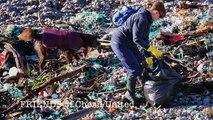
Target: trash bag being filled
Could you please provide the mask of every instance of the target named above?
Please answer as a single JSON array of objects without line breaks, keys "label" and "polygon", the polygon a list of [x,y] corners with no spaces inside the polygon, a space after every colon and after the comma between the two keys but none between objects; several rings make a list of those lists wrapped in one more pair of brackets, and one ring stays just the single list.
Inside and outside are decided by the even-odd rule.
[{"label": "trash bag being filled", "polygon": [[165,105],[168,103],[176,96],[180,81],[181,77],[179,74],[166,63],[165,63],[163,59],[156,59],[155,62],[154,69],[146,68],[144,70],[142,76],[143,74],[143,79],[145,80],[144,87],[144,95],[146,100],[152,105]]}]

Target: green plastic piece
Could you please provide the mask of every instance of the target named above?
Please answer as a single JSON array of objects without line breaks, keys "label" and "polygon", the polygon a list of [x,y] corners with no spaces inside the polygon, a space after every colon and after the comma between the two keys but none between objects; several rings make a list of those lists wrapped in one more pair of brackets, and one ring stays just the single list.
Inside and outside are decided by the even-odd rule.
[{"label": "green plastic piece", "polygon": [[137,92],[136,93],[136,97],[140,98],[141,97],[143,96]]},{"label": "green plastic piece", "polygon": [[205,115],[201,113],[197,113],[196,115],[197,117],[201,117],[201,118],[205,117]]},{"label": "green plastic piece", "polygon": [[127,83],[128,79],[129,78],[124,78],[123,80],[122,78],[122,83]]},{"label": "green plastic piece", "polygon": [[68,86],[68,82],[62,82],[59,86],[61,87]]},{"label": "green plastic piece", "polygon": [[76,112],[76,110],[72,108],[67,111],[70,113]]},{"label": "green plastic piece", "polygon": [[196,109],[198,107],[195,105],[190,107],[187,109],[192,111]]},{"label": "green plastic piece", "polygon": [[152,32],[151,32],[149,36],[151,38],[155,37],[156,36],[157,36],[160,31],[161,30],[156,30]]},{"label": "green plastic piece", "polygon": [[59,115],[61,113],[57,111],[55,111],[51,114],[55,115]]},{"label": "green plastic piece", "polygon": [[104,114],[100,114],[99,113],[98,118],[102,119],[106,118],[106,115]]},{"label": "green plastic piece", "polygon": [[14,97],[21,97],[23,94],[23,92],[17,88],[13,87],[9,88],[7,91]]},{"label": "green plastic piece", "polygon": [[142,108],[140,109],[147,113],[148,111],[149,113],[149,109]]},{"label": "green plastic piece", "polygon": [[26,120],[28,118],[27,115],[28,114],[24,114],[20,116],[19,119],[20,120]]},{"label": "green plastic piece", "polygon": [[108,91],[116,90],[116,86],[110,85],[108,85],[106,89]]},{"label": "green plastic piece", "polygon": [[66,117],[62,114],[60,114],[60,118]]}]

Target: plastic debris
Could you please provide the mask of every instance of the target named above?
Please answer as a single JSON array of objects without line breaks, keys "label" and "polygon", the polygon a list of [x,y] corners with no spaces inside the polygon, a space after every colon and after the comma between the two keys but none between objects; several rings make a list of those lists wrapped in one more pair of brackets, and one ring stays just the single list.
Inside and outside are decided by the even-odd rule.
[{"label": "plastic debris", "polygon": [[2,51],[4,52],[0,53],[0,67],[2,67],[7,60],[8,58],[9,57],[5,54],[7,54],[7,51]]},{"label": "plastic debris", "polygon": [[54,93],[52,96],[52,99],[56,99],[60,96],[59,95]]},{"label": "plastic debris", "polygon": [[9,76],[16,76],[18,73],[18,69],[15,67],[11,67],[13,68],[10,68],[9,72]]}]

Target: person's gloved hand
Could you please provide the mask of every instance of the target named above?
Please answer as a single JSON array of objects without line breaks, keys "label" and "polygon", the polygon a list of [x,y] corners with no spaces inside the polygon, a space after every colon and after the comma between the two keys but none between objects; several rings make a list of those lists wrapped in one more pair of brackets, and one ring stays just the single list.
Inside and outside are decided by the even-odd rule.
[{"label": "person's gloved hand", "polygon": [[146,57],[146,62],[148,66],[149,67],[153,65],[153,58],[152,57],[148,57],[147,59]]},{"label": "person's gloved hand", "polygon": [[151,46],[147,49],[147,51],[152,53],[156,58],[160,58],[162,56],[162,52],[155,48]]}]

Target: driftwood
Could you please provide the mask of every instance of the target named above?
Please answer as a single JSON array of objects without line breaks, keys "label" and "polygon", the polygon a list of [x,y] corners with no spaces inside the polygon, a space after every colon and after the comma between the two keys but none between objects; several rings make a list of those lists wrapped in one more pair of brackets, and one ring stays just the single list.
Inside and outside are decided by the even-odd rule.
[{"label": "driftwood", "polygon": [[[127,90],[126,86],[125,88],[123,88],[111,91],[101,92],[97,94],[114,94],[120,92],[126,91]],[[140,87],[136,87],[136,89],[140,89],[144,87],[142,86],[138,86]]]},{"label": "driftwood", "polygon": [[8,119],[11,119],[24,113],[25,112],[22,111],[18,112],[12,113],[8,115]]},{"label": "driftwood", "polygon": [[163,56],[163,59],[166,61],[172,61],[178,64],[179,65],[185,70],[189,71],[189,70],[184,64],[183,66],[183,62],[175,58],[167,56]]},{"label": "driftwood", "polygon": [[89,87],[77,87],[73,89],[76,90],[81,91],[92,92],[94,89],[90,87]]},{"label": "driftwood", "polygon": [[179,35],[175,33],[165,32],[162,31],[158,34],[165,36],[174,37],[175,36],[179,36]]},{"label": "driftwood", "polygon": [[200,5],[196,3],[195,3],[182,2],[177,5],[182,9],[196,8],[206,7],[208,5]]},{"label": "driftwood", "polygon": [[25,96],[21,98],[15,103],[8,107],[8,109],[4,110],[3,113],[7,113],[11,111],[13,109],[17,107],[21,104],[21,101],[27,101],[25,100],[30,99],[32,98],[36,95],[42,90],[49,85],[55,82],[57,82],[66,78],[71,77],[81,72],[82,72],[86,65],[83,65],[81,66],[77,69],[75,70],[61,75],[50,79],[50,80],[47,81],[38,88],[34,89],[31,91]]},{"label": "driftwood", "polygon": [[13,80],[18,80],[19,78],[19,76],[12,76],[8,77],[5,77],[5,81],[4,79],[3,83],[11,82],[9,81]]},{"label": "driftwood", "polygon": [[108,40],[98,39],[99,42],[108,43],[110,43],[110,40]]},{"label": "driftwood", "polygon": [[7,39],[1,35],[0,36],[0,41],[1,43],[6,42],[7,42]]},{"label": "driftwood", "polygon": [[24,69],[25,71],[24,66],[24,64],[22,59],[19,53],[14,49],[12,45],[6,42],[4,42],[4,48],[10,52],[12,52],[13,55],[16,63],[16,67],[21,71],[18,71],[22,74],[24,74]]},{"label": "driftwood", "polygon": [[98,39],[99,43],[100,41],[101,46],[108,47],[110,47],[110,40],[106,40]]},{"label": "driftwood", "polygon": [[213,26],[207,26],[203,28],[195,31],[188,31],[184,33],[180,33],[179,35],[186,36],[196,36],[204,34],[210,31],[211,33],[213,30]]},{"label": "driftwood", "polygon": [[[206,23],[204,24],[199,26],[197,30],[193,31],[186,31],[181,33],[180,31],[180,33],[176,33],[166,32],[161,31],[159,34],[163,36],[173,37],[176,36],[196,36],[204,34],[208,32],[212,32],[213,30],[213,24],[211,23]],[[104,41],[99,41],[102,42]]]}]

